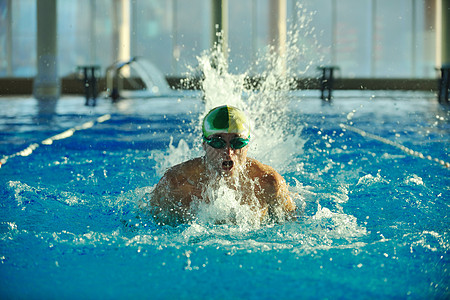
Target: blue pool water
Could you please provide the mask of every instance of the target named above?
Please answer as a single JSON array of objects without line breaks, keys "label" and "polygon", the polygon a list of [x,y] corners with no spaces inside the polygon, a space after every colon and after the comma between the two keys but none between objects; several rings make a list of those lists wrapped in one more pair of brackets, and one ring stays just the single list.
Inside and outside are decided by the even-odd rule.
[{"label": "blue pool water", "polygon": [[[287,109],[274,120],[256,120],[255,124],[274,128],[257,128],[249,154],[274,167],[286,178],[291,191],[299,193],[303,198],[295,201],[306,208],[296,221],[274,225],[214,225],[200,220],[174,227],[161,227],[141,217],[137,209],[138,200],[156,184],[166,168],[181,161],[201,154],[198,123],[206,108],[200,94],[187,92],[183,98],[128,99],[115,105],[100,99],[97,107],[83,107],[83,98],[64,98],[46,110],[33,99],[17,98],[0,100],[0,195],[0,291],[2,299],[92,299],[96,298],[117,299],[145,298],[154,299],[394,299],[446,299],[450,298],[449,279],[450,222],[449,218],[449,110],[437,104],[433,94],[406,92],[338,92],[332,105],[323,104],[313,92],[291,92],[285,104]],[[261,112],[250,108],[253,118]]]}]

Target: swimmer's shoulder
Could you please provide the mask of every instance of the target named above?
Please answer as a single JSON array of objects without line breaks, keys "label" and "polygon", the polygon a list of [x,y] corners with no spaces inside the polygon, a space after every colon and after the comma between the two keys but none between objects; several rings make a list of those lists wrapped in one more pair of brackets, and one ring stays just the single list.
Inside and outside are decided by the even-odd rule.
[{"label": "swimmer's shoulder", "polygon": [[258,161],[254,159],[249,159],[250,167],[253,179],[258,179],[261,186],[265,192],[264,197],[269,205],[281,206],[285,213],[290,213],[296,211],[296,206],[290,195],[286,182],[282,176],[273,168]]},{"label": "swimmer's shoulder", "polygon": [[277,171],[272,167],[268,165],[264,164],[257,160],[252,158],[247,158],[247,160],[249,168],[249,172],[253,178],[254,177],[271,178],[276,179],[281,178],[281,174],[280,176]]},{"label": "swimmer's shoulder", "polygon": [[281,188],[285,186],[285,181],[283,177],[272,167],[268,165],[262,163],[257,160],[252,158],[248,158],[249,166],[249,174],[252,179],[256,179],[260,182],[261,186],[267,190],[272,191],[277,191]]}]

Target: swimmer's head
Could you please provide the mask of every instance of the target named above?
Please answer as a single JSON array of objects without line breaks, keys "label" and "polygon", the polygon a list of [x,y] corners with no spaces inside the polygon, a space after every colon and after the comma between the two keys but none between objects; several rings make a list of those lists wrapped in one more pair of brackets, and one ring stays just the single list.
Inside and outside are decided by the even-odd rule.
[{"label": "swimmer's head", "polygon": [[224,105],[225,106],[220,106],[213,109],[205,116],[202,127],[203,133],[204,138],[208,138],[212,135],[222,133],[235,133],[241,135],[242,137],[249,138],[250,136],[250,123],[246,116],[244,112],[235,107]]}]

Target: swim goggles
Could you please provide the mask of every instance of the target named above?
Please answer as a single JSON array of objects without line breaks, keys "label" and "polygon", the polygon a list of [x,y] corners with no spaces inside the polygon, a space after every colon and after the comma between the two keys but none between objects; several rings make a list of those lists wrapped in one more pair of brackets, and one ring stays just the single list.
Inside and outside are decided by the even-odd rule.
[{"label": "swim goggles", "polygon": [[[204,141],[210,146],[216,149],[222,149],[226,147],[227,143],[223,138],[219,137],[213,137],[207,138],[203,137]],[[230,140],[230,147],[233,149],[240,149],[248,145],[248,144],[250,140],[249,138],[246,139],[244,138],[237,137]]]}]

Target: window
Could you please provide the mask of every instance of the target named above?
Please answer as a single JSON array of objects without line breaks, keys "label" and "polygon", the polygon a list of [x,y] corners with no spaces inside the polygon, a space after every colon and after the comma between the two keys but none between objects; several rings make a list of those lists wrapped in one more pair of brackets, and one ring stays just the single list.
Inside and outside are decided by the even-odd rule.
[{"label": "window", "polygon": [[[367,77],[434,78],[435,50],[434,9],[432,0],[287,0],[287,30],[297,27],[299,34],[291,42],[297,47],[296,58],[291,66],[299,77],[318,76],[315,66],[322,64],[331,64],[340,66],[340,76],[350,78]],[[130,0],[130,56],[140,56],[153,62],[166,75],[181,75],[188,71],[188,66],[196,67],[198,55],[210,48],[211,22],[211,0],[160,0],[138,1]],[[94,64],[100,65],[103,71],[115,61],[114,51],[114,2],[109,0],[81,0],[77,1],[58,1],[58,64],[60,76],[66,76],[76,71],[77,65]],[[36,72],[36,0],[0,0],[0,77],[34,77]],[[241,73],[251,69],[257,73],[255,65],[257,54],[267,52],[269,0],[229,0],[229,63],[231,72]]]}]

